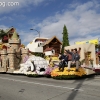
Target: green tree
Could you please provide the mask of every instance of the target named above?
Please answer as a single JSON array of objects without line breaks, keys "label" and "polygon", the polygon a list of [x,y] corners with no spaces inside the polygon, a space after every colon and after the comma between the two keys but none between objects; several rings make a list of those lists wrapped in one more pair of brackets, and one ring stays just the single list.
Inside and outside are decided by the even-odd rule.
[{"label": "green tree", "polygon": [[3,31],[5,30],[0,30],[0,39],[1,39],[6,35],[8,35]]},{"label": "green tree", "polygon": [[63,30],[63,34],[62,32],[63,36],[62,47],[61,53],[64,53],[64,48],[65,46],[69,46],[69,42],[68,33],[66,26],[64,24]]}]

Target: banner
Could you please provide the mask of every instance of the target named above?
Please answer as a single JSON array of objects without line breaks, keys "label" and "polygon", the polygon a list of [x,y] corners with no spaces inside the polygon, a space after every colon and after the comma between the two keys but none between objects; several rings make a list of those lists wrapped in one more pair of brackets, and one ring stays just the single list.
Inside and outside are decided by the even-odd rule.
[{"label": "banner", "polygon": [[97,39],[93,39],[91,40],[83,41],[75,42],[75,44],[81,44],[88,43],[92,43],[96,45],[99,44],[99,40]]}]

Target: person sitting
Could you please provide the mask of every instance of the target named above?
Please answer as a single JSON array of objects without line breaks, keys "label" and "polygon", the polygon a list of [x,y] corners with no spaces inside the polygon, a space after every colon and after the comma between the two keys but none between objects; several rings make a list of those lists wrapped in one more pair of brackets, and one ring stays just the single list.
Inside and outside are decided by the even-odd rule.
[{"label": "person sitting", "polygon": [[73,55],[75,56],[73,58],[75,59],[72,59],[72,64],[76,64],[76,70],[74,71],[78,71],[80,63],[79,61],[80,57],[80,56],[77,51],[77,49],[74,49],[73,53],[75,53]]},{"label": "person sitting", "polygon": [[72,61],[72,52],[71,52],[68,50],[65,51],[68,53],[68,71],[70,71],[70,69]]},{"label": "person sitting", "polygon": [[[61,60],[59,64],[59,70],[62,71],[64,71],[64,66],[65,68],[66,63],[68,63],[68,54],[65,50],[64,53],[65,54],[60,55],[59,58]],[[63,70],[61,70],[61,69],[62,69]]]},{"label": "person sitting", "polygon": [[68,71],[70,71],[70,68],[71,64],[75,64],[76,66],[76,70],[74,71],[78,71],[80,62],[79,63],[80,56],[77,51],[77,49],[75,49],[71,52],[67,52],[72,55],[72,57],[71,61],[68,61]]}]

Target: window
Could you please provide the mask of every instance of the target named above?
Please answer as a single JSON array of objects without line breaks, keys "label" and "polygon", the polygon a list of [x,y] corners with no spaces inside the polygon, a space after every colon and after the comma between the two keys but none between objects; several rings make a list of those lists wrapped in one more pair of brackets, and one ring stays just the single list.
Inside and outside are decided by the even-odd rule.
[{"label": "window", "polygon": [[38,42],[38,47],[40,47],[40,44]]}]

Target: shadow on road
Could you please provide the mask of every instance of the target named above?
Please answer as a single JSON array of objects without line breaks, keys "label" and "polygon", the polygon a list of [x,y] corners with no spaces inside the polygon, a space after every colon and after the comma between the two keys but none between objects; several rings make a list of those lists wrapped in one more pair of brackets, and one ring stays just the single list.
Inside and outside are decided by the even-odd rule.
[{"label": "shadow on road", "polygon": [[[73,85],[74,83],[78,83],[76,86],[74,90],[72,90],[71,94],[68,97],[66,100],[74,100],[78,93],[78,90],[79,90],[83,84],[84,81],[89,81],[89,80],[93,80],[94,76],[88,76],[87,78],[81,79],[80,80],[78,79],[78,80],[76,80],[73,82]],[[76,90],[75,90],[76,89]]]},{"label": "shadow on road", "polygon": [[[71,90],[73,91],[71,93],[66,100],[74,100],[78,92],[78,90],[78,89],[80,89],[84,81],[84,79],[80,81],[75,88],[76,89],[77,89],[77,90]],[[75,84],[73,83],[79,80],[77,80],[76,80],[72,83]]]}]

